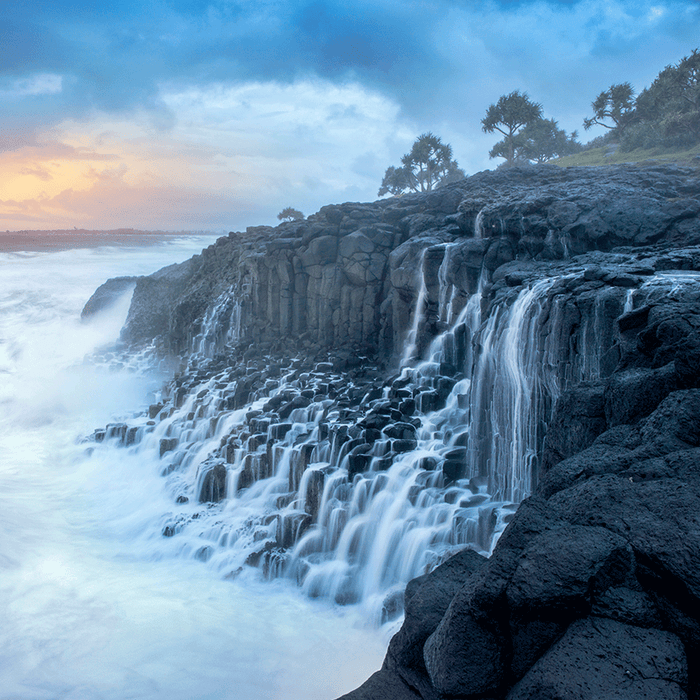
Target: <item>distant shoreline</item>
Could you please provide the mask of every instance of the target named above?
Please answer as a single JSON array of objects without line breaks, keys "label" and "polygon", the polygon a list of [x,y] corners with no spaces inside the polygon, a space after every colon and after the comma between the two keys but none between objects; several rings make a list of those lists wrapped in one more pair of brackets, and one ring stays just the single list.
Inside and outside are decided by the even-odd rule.
[{"label": "distant shoreline", "polygon": [[210,236],[221,235],[211,231],[148,231],[132,229],[98,230],[69,229],[67,230],[28,230],[0,232],[0,252],[36,252],[77,248],[90,248],[108,245],[120,246],[127,245],[153,245],[169,239],[186,236]]}]

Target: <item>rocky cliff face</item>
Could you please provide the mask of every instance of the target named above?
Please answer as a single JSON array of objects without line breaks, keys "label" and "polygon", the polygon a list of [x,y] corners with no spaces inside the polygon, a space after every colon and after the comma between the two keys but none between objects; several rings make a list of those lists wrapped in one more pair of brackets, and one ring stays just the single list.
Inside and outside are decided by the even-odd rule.
[{"label": "rocky cliff face", "polygon": [[700,528],[700,273],[673,273],[673,286],[657,288],[651,277],[636,308],[613,320],[621,356],[607,378],[579,383],[563,393],[555,407],[546,440],[544,464],[534,495],[521,504],[488,560],[467,551],[406,587],[406,620],[390,645],[383,669],[345,699],[471,698],[552,699],[615,697],[626,698],[697,698],[700,687],[697,662],[700,649]]},{"label": "rocky cliff face", "polygon": [[383,669],[346,699],[697,698],[700,639],[700,180],[696,172],[662,166],[563,170],[551,166],[482,173],[426,195],[326,207],[306,221],[228,235],[193,259],[138,281],[123,338],[131,347],[149,343],[189,358],[189,369],[174,379],[147,423],[111,427],[95,436],[158,453],[176,505],[164,524],[163,536],[183,538],[184,548],[226,576],[255,565],[268,576],[291,576],[311,595],[326,595],[342,603],[369,601],[378,619],[389,619],[405,606],[405,623],[391,642]]},{"label": "rocky cliff face", "polygon": [[288,346],[289,340],[309,352],[345,348],[396,359],[401,354],[423,279],[426,286],[417,353],[443,328],[438,324],[439,294],[447,293],[452,301],[452,318],[459,314],[460,306],[476,290],[482,269],[490,277],[503,264],[516,259],[559,260],[594,250],[607,252],[619,246],[688,245],[700,242],[696,175],[673,168],[560,168],[544,166],[483,173],[425,195],[408,195],[367,204],[329,205],[304,221],[249,229],[244,233],[232,233],[184,265],[171,267],[139,282],[124,333],[125,341],[138,344],[158,336],[167,350],[178,353],[192,351],[194,338],[204,331],[211,347],[222,347],[224,341],[239,340],[269,349]]}]

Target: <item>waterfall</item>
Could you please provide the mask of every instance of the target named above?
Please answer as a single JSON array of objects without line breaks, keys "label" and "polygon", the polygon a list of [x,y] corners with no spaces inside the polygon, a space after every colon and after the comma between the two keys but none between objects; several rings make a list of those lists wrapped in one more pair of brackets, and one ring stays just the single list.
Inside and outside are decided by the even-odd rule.
[{"label": "waterfall", "polygon": [[414,358],[417,350],[418,342],[419,330],[424,317],[428,290],[426,284],[424,271],[427,248],[422,250],[420,258],[419,269],[420,280],[418,293],[413,312],[411,327],[408,334],[403,355],[400,362],[401,367],[409,365]]},{"label": "waterfall", "polygon": [[208,307],[203,320],[198,334],[192,338],[189,349],[192,354],[201,357],[211,357],[222,350],[229,344],[234,342],[240,338],[241,326],[241,301],[235,297],[233,287],[226,292],[222,293],[213,304]]},{"label": "waterfall", "polygon": [[[448,282],[449,245],[436,271],[438,290],[426,278],[423,256],[416,303],[400,374],[381,388],[357,384],[350,376],[334,371],[331,362],[308,365],[300,358],[283,362],[268,358],[227,366],[211,358],[236,331],[237,306],[223,297],[212,306],[193,345],[197,352],[187,373],[173,380],[150,412],[120,429],[96,435],[106,449],[125,449],[137,456],[149,455],[166,481],[174,507],[163,516],[160,538],[179,555],[199,560],[223,577],[235,578],[254,566],[265,578],[290,577],[311,597],[325,597],[344,604],[359,603],[377,624],[400,613],[405,582],[429,570],[458,548],[469,546],[488,555],[520,501],[531,492],[549,416],[559,394],[573,382],[599,377],[607,371],[604,359],[616,340],[607,319],[621,315],[631,302],[627,290],[609,287],[574,295],[569,290],[578,273],[541,279],[493,294],[487,271],[482,269],[477,290],[467,297],[455,319],[451,301],[457,293]],[[443,330],[433,338],[422,359],[414,360],[425,311],[432,293]]]},{"label": "waterfall", "polygon": [[474,225],[474,229],[473,234],[474,238],[479,239],[484,238],[484,225],[483,221],[484,217],[483,213],[483,209],[480,209],[475,218]]}]

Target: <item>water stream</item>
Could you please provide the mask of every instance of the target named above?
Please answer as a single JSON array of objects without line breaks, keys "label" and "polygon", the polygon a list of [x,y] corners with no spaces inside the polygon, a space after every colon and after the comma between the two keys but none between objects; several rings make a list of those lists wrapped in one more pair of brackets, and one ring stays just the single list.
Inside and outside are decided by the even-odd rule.
[{"label": "water stream", "polygon": [[[603,376],[606,356],[616,341],[610,318],[621,315],[631,302],[627,290],[609,287],[571,297],[567,284],[583,272],[534,280],[488,301],[488,276],[483,270],[475,292],[462,299],[444,274],[452,249],[446,246],[433,284],[427,284],[423,255],[416,284],[415,306],[398,377],[368,392],[323,363],[305,367],[303,358],[267,359],[216,366],[210,349],[223,350],[222,331],[236,327],[237,309],[226,294],[211,307],[193,346],[187,386],[173,382],[150,414],[100,434],[100,449],[118,451],[122,458],[159,464],[172,500],[163,512],[161,534],[173,554],[200,561],[217,576],[232,579],[251,576],[251,566],[266,580],[291,579],[310,597],[357,605],[364,618],[379,626],[401,613],[403,587],[409,579],[426,572],[459,548],[469,546],[488,556],[518,504],[532,489],[549,417],[559,394],[572,383]],[[446,328],[430,342],[422,358],[415,358],[432,287],[439,319]],[[239,390],[249,378],[255,380],[248,400],[236,405]],[[220,327],[212,319],[225,319]]]}]

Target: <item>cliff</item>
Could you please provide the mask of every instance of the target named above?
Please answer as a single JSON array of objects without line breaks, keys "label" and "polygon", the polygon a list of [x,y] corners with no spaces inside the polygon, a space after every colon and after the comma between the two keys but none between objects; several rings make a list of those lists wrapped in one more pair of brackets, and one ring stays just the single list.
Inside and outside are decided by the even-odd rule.
[{"label": "cliff", "polygon": [[[217,314],[217,333],[227,338],[273,349],[291,339],[309,352],[346,348],[390,358],[401,354],[419,289],[417,274],[422,266],[427,285],[426,318],[419,334],[422,345],[436,335],[437,279],[446,244],[450,244],[450,260],[443,270],[446,279],[462,300],[475,291],[482,267],[490,274],[513,259],[558,260],[591,251],[610,251],[620,246],[693,245],[700,242],[696,172],[670,166],[651,168],[562,168],[545,166],[483,173],[424,195],[407,195],[366,204],[352,203],[326,206],[306,220],[230,234],[187,263],[164,270],[138,282],[123,338],[137,344],[159,336],[169,352],[189,351],[194,337],[202,331],[207,311]],[[235,328],[230,328],[235,307]],[[211,309],[218,300],[222,309]]]},{"label": "cliff", "polygon": [[160,352],[183,355],[189,363],[150,412],[149,424],[113,426],[95,436],[157,452],[176,505],[164,522],[163,536],[183,538],[192,554],[232,577],[245,566],[296,579],[307,594],[366,604],[384,621],[405,608],[404,624],[391,642],[383,668],[345,700],[583,698],[697,698],[700,633],[700,181],[697,171],[672,167],[557,168],[544,166],[482,173],[428,194],[325,207],[307,220],[231,234],[188,262],[138,280],[122,339],[132,348],[154,343]]}]

